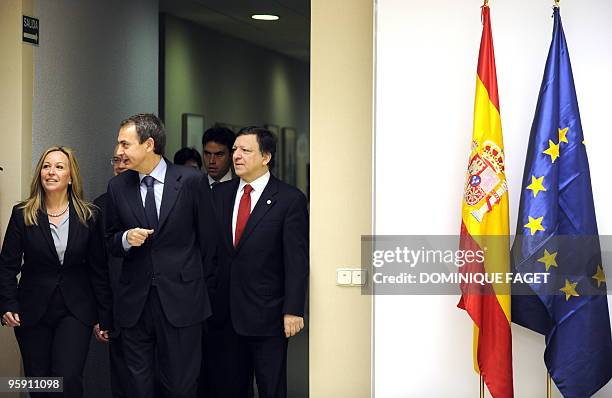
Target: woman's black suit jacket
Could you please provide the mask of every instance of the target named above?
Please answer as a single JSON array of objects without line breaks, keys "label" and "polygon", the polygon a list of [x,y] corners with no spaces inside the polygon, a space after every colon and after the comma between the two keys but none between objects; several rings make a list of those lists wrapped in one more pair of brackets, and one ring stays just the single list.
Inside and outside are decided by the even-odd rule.
[{"label": "woman's black suit jacket", "polygon": [[[49,300],[58,286],[67,307],[74,316],[85,324],[92,325],[99,322],[102,330],[112,330],[112,298],[109,281],[102,225],[97,221],[98,215],[88,220],[86,226],[81,223],[71,201],[69,211],[69,233],[63,264],[61,264],[54,245],[47,215],[40,211],[38,215],[38,225],[26,226],[23,215],[23,209],[14,206],[0,255],[0,315],[8,311],[19,313],[22,326],[32,325],[37,323],[45,313]],[[21,271],[21,276],[18,283],[17,276]]]}]

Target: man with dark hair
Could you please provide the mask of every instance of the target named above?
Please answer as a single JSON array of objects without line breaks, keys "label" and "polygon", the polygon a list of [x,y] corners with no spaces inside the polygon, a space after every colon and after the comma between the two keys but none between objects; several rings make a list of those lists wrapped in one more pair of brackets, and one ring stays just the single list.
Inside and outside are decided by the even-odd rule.
[{"label": "man with dark hair", "polygon": [[[115,322],[114,329],[111,334],[109,347],[110,373],[112,396],[114,398],[126,398],[129,384],[128,377],[128,371],[125,362],[122,345],[120,329],[117,324],[117,302],[119,279],[121,272],[123,260],[121,257],[116,257],[109,255],[108,260],[109,274],[113,296],[113,311]],[[110,163],[113,168],[113,175],[116,176],[127,170],[122,157],[117,155],[119,145],[116,145]],[[94,204],[100,209],[102,216],[103,223],[106,210],[107,198],[107,192],[94,199]],[[95,337],[100,341],[97,333],[94,333]]]},{"label": "man with dark hair", "polygon": [[134,397],[145,398],[153,397],[156,367],[167,397],[195,397],[197,380],[200,368],[202,323],[211,313],[202,273],[210,251],[214,215],[211,210],[210,191],[204,175],[192,169],[173,165],[164,159],[165,131],[162,122],[153,114],[139,114],[122,121],[118,136],[119,149],[117,154],[122,157],[128,170],[110,180],[107,195],[107,237],[112,255],[123,257],[123,268],[119,281],[117,321],[122,333],[124,353]]},{"label": "man with dark hair", "polygon": [[207,172],[209,184],[211,187],[220,182],[231,180],[233,177],[231,170],[231,150],[235,139],[235,135],[230,129],[222,127],[213,127],[205,131],[202,138],[202,142],[204,162],[204,166]]},{"label": "man with dark hair", "polygon": [[212,388],[218,397],[248,397],[251,375],[254,374],[260,398],[286,398],[286,359],[288,338],[297,334],[304,326],[304,310],[309,266],[308,245],[308,221],[307,200],[300,190],[275,178],[269,171],[274,163],[277,141],[271,132],[263,128],[249,127],[238,132],[233,148],[233,162],[238,179],[217,185],[213,191],[213,199],[222,234],[217,250],[217,260],[208,279],[214,316],[209,321],[210,328],[209,339],[216,339],[211,346],[216,347],[209,360],[215,364]]},{"label": "man with dark hair", "polygon": [[193,168],[197,170],[201,170],[202,164],[202,160],[200,154],[195,148],[185,147],[177,151],[174,156],[173,162],[177,165],[182,165]]}]

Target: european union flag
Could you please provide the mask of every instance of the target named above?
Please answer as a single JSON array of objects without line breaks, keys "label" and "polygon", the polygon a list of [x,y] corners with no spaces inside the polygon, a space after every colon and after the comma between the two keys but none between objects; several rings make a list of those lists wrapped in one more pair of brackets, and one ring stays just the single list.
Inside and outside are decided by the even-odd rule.
[{"label": "european union flag", "polygon": [[587,156],[567,45],[562,26],[559,8],[555,6],[553,34],[531,132],[525,165],[516,237],[512,250],[513,271],[520,273],[547,272],[552,276],[548,284],[528,285],[529,294],[512,292],[512,318],[513,322],[545,335],[546,347],[544,361],[553,380],[565,398],[585,398],[591,396],[608,382],[612,376],[612,342],[606,292],[606,282],[603,270]]}]

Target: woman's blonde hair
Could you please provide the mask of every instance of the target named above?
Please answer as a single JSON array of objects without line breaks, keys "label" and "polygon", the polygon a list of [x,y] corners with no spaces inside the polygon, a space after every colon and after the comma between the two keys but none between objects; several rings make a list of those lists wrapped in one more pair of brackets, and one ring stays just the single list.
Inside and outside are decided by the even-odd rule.
[{"label": "woman's blonde hair", "polygon": [[80,222],[87,226],[87,220],[93,217],[93,212],[94,206],[83,199],[83,194],[82,181],[77,160],[73,150],[67,147],[57,146],[49,148],[43,152],[37,164],[31,184],[29,198],[19,204],[19,207],[24,210],[24,220],[26,225],[38,225],[38,212],[47,210],[44,207],[45,192],[41,180],[41,172],[45,159],[49,153],[58,151],[64,153],[68,159],[71,183],[68,187],[68,195],[71,200]]}]

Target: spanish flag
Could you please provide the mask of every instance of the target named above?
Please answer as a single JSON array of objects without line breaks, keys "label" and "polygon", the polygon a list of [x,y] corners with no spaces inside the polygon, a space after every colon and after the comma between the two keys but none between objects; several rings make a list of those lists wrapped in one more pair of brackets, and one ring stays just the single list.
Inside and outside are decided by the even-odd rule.
[{"label": "spanish flag", "polygon": [[[483,26],[477,72],[473,132],[463,201],[460,248],[466,251],[479,251],[484,255],[475,257],[485,261],[471,261],[460,269],[463,274],[479,274],[504,273],[509,272],[509,218],[507,186],[504,169],[504,155],[499,102],[489,8],[486,4],[482,8]],[[509,286],[504,283],[480,285],[465,283],[461,285],[462,296],[458,306],[467,311],[474,324],[474,368],[483,378],[493,398],[513,398],[512,355],[510,320],[510,303]]]}]

